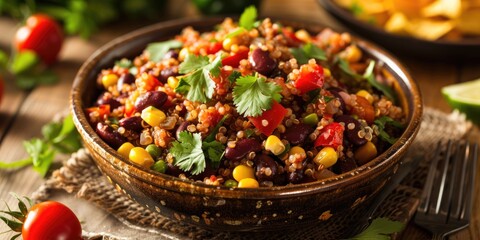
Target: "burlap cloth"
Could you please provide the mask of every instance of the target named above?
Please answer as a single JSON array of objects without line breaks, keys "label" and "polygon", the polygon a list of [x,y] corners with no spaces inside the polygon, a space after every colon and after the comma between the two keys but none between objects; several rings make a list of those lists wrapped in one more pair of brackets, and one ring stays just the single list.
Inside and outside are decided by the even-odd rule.
[{"label": "burlap cloth", "polygon": [[[320,238],[315,233],[315,228],[303,227],[297,231],[276,233],[241,233],[213,232],[167,219],[155,212],[150,211],[130,199],[126,195],[115,189],[99,171],[88,153],[85,149],[81,149],[64,162],[61,168],[53,172],[52,176],[33,194],[33,198],[38,201],[46,200],[54,190],[63,190],[78,199],[82,199],[93,203],[97,207],[107,212],[119,222],[116,226],[109,228],[108,232],[95,232],[89,229],[83,229],[84,239],[253,239],[316,239]],[[415,212],[423,180],[426,176],[426,170],[428,162],[428,156],[435,148],[437,141],[441,139],[458,139],[467,137],[471,138],[475,128],[458,113],[447,114],[426,107],[420,130],[406,158],[423,157],[417,169],[407,176],[402,182],[386,199],[382,205],[374,215],[376,217],[381,216],[407,223]],[[125,238],[126,232],[131,234]]]}]

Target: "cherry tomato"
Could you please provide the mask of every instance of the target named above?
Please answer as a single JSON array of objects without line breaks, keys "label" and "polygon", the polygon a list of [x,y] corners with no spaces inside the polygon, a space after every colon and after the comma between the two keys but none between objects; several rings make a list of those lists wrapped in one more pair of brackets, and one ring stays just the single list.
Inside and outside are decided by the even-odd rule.
[{"label": "cherry tomato", "polygon": [[223,59],[222,60],[222,65],[224,66],[228,65],[232,67],[237,68],[239,65],[241,60],[243,59],[247,59],[249,50],[248,48],[245,48],[238,51],[238,52],[230,56],[228,56]]},{"label": "cherry tomato", "polygon": [[312,90],[318,89],[322,87],[324,82],[324,74],[323,67],[317,64],[310,64],[306,65],[302,65],[300,69],[300,73],[298,78],[295,82],[295,87],[300,91],[300,95],[308,92]]},{"label": "cherry tomato", "polygon": [[343,136],[344,128],[341,124],[336,122],[332,122],[324,127],[321,131],[315,142],[314,146],[316,147],[320,146],[327,147],[331,147],[335,149],[343,143]]},{"label": "cherry tomato", "polygon": [[287,111],[281,104],[274,101],[272,105],[271,109],[267,110],[262,113],[262,115],[255,117],[248,117],[250,121],[259,131],[267,136],[271,135],[276,128],[282,121],[284,117],[287,113]]},{"label": "cherry tomato", "polygon": [[372,106],[368,100],[363,97],[359,96],[356,96],[356,103],[353,107],[351,111],[352,114],[356,115],[360,118],[365,120],[368,124],[372,124],[373,123],[375,118],[375,114],[374,107]]},{"label": "cherry tomato", "polygon": [[34,51],[45,64],[50,65],[54,63],[57,59],[63,43],[63,39],[64,39],[62,30],[56,21],[46,15],[40,14],[36,14],[27,18],[26,24],[17,30],[14,41],[14,45],[18,51],[26,50],[26,49]]},{"label": "cherry tomato", "polygon": [[82,234],[80,222],[74,213],[66,206],[61,203],[53,201],[45,201],[35,205],[30,209],[22,226],[22,236],[24,240],[55,240],[66,239],[73,240],[82,239],[81,234]]}]

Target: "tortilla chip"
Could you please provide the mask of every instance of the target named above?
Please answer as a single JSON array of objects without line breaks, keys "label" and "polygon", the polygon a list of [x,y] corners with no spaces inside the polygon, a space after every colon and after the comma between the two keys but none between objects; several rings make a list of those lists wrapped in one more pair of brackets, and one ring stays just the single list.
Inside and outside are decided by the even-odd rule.
[{"label": "tortilla chip", "polygon": [[443,16],[451,19],[455,19],[459,17],[461,15],[462,11],[462,4],[461,0],[437,0],[437,1],[429,5],[421,10],[422,16],[427,17],[432,17]]},{"label": "tortilla chip", "polygon": [[426,19],[415,19],[409,23],[406,27],[406,31],[411,35],[420,38],[428,40],[436,40],[440,38],[446,34],[453,29],[455,25],[454,21],[437,21]]},{"label": "tortilla chip", "polygon": [[405,33],[406,27],[408,24],[409,26],[409,21],[406,16],[403,13],[397,12],[391,16],[387,22],[386,22],[384,27],[386,31],[394,33]]},{"label": "tortilla chip", "polygon": [[463,12],[459,19],[457,21],[457,28],[462,32],[468,35],[468,34],[473,35],[480,35],[480,8],[474,8]]}]

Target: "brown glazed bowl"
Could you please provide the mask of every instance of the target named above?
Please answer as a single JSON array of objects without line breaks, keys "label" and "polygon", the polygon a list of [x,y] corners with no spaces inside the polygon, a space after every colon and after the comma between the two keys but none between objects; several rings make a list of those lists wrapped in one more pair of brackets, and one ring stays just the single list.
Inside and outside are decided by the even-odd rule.
[{"label": "brown glazed bowl", "polygon": [[[98,136],[88,122],[84,109],[92,104],[100,92],[96,88],[97,74],[104,68],[112,66],[114,61],[123,57],[132,58],[139,55],[149,42],[166,40],[179,33],[184,27],[191,26],[200,31],[212,30],[223,19],[211,18],[205,19],[176,20],[152,25],[117,38],[99,49],[83,64],[75,78],[71,94],[70,102],[75,124],[83,139],[85,144],[99,168],[116,188],[150,209],[172,219],[213,230],[224,231],[255,231],[276,230],[309,226],[316,226],[323,239],[342,237],[366,212],[372,200],[395,173],[405,152],[414,139],[421,123],[422,105],[420,93],[416,84],[398,61],[378,47],[357,39],[359,46],[372,58],[384,63],[385,68],[397,79],[394,86],[407,117],[408,124],[404,132],[396,143],[369,163],[347,173],[321,181],[288,186],[266,188],[246,189],[209,186],[140,168],[121,156]],[[283,24],[306,29],[312,32],[319,32],[323,27],[316,24],[307,24],[283,22]]]}]

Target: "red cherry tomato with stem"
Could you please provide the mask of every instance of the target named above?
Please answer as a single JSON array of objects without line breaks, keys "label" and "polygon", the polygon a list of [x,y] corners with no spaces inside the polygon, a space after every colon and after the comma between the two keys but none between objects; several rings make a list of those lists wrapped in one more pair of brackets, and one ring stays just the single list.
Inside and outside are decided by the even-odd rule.
[{"label": "red cherry tomato with stem", "polygon": [[25,25],[17,30],[14,41],[14,46],[17,51],[28,50],[33,50],[46,65],[52,65],[57,59],[63,43],[64,38],[62,30],[57,22],[48,16],[43,14],[35,14],[27,18]]}]

